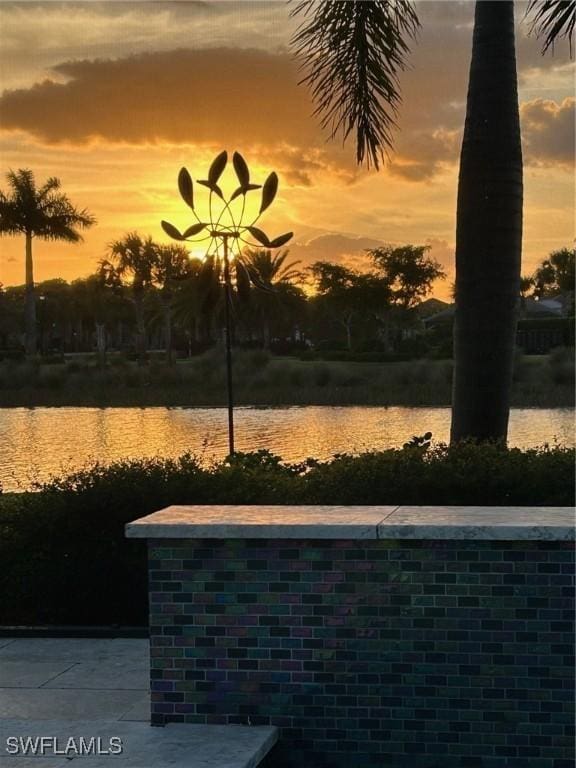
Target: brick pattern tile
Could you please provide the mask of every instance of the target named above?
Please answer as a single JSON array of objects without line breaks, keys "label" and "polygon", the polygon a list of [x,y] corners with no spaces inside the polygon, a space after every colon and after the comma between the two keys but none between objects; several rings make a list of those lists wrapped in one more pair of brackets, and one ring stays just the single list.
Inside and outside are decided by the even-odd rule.
[{"label": "brick pattern tile", "polygon": [[574,546],[566,542],[408,541],[164,540],[150,542],[152,722],[276,725],[282,730],[274,765],[362,768],[573,768],[574,676],[573,638]]}]

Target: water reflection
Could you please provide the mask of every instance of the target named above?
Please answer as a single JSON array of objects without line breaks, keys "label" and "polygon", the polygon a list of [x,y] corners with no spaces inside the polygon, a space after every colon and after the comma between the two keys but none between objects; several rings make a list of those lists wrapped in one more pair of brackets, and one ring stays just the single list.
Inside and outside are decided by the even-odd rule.
[{"label": "water reflection", "polygon": [[[227,451],[226,412],[224,408],[156,408],[16,408],[0,410],[0,480],[5,490],[24,490],[35,479],[40,480],[78,468],[89,462],[158,455],[177,456],[188,450],[201,456],[204,462],[224,457]],[[246,451],[267,448],[289,461],[297,461],[310,456],[325,459],[336,453],[362,451],[400,446],[413,435],[431,431],[436,441],[447,441],[449,436],[450,408],[317,407],[307,406],[283,408],[238,408],[236,413],[237,435],[237,450]],[[574,409],[515,409],[511,415],[509,445],[525,448],[554,442],[574,446]]]}]

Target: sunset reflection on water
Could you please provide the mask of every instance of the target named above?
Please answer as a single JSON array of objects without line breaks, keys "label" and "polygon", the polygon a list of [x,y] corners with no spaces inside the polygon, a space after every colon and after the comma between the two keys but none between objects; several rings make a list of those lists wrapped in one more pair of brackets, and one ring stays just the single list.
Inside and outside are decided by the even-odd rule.
[{"label": "sunset reflection on water", "polygon": [[[6,491],[28,489],[33,480],[42,480],[74,470],[94,461],[108,463],[117,459],[156,456],[177,456],[189,451],[199,456],[204,464],[224,457],[227,451],[226,410],[222,408],[65,408],[13,408],[0,410],[0,440],[3,448],[0,457],[0,482]],[[298,461],[308,457],[326,459],[337,453],[357,453],[368,450],[399,447],[412,436],[431,431],[436,442],[446,442],[449,436],[450,408],[364,407],[307,407],[265,408],[243,407],[236,410],[236,446],[238,451],[268,449],[288,461]],[[574,446],[574,410],[567,409],[516,409],[511,412],[509,445],[524,448],[556,443]]]}]

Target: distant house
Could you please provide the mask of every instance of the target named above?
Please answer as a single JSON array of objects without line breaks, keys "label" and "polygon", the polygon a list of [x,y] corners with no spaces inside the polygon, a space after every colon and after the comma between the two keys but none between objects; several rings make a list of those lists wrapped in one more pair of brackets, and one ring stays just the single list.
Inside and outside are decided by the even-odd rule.
[{"label": "distant house", "polygon": [[439,311],[421,318],[422,323],[425,329],[428,330],[442,326],[452,325],[454,319],[455,309],[455,304],[445,304],[445,307]]},{"label": "distant house", "polygon": [[[516,344],[528,354],[545,354],[555,347],[574,345],[574,325],[573,318],[568,317],[574,304],[569,295],[540,299],[528,298],[523,300],[521,306],[521,312],[518,324]],[[420,319],[426,331],[445,329],[453,325],[456,306],[452,304],[441,310]]]},{"label": "distant house", "polygon": [[546,298],[542,299],[528,298],[523,301],[521,314],[526,317],[562,317],[564,314],[564,304],[559,296],[558,298]]}]

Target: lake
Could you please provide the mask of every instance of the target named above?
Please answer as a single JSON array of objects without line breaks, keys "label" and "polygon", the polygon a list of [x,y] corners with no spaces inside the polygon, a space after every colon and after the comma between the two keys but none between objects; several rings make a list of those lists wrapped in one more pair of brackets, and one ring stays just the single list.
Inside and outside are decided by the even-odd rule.
[{"label": "lake", "polygon": [[[0,481],[5,491],[26,490],[34,480],[46,480],[52,475],[75,470],[95,460],[110,462],[118,458],[161,456],[177,456],[189,450],[202,457],[205,462],[224,457],[227,452],[227,414],[225,408],[98,408],[76,407],[48,408],[0,408]],[[236,432],[236,449],[240,451],[268,449],[290,461],[298,461],[308,457],[326,459],[336,453],[351,453],[402,446],[412,436],[431,431],[435,442],[447,442],[449,436],[450,408],[439,408],[344,406],[296,406],[281,408],[241,407],[235,410]],[[570,408],[552,409],[514,409],[511,414],[509,445],[522,448],[541,446],[545,443],[574,446],[574,410]]]}]

